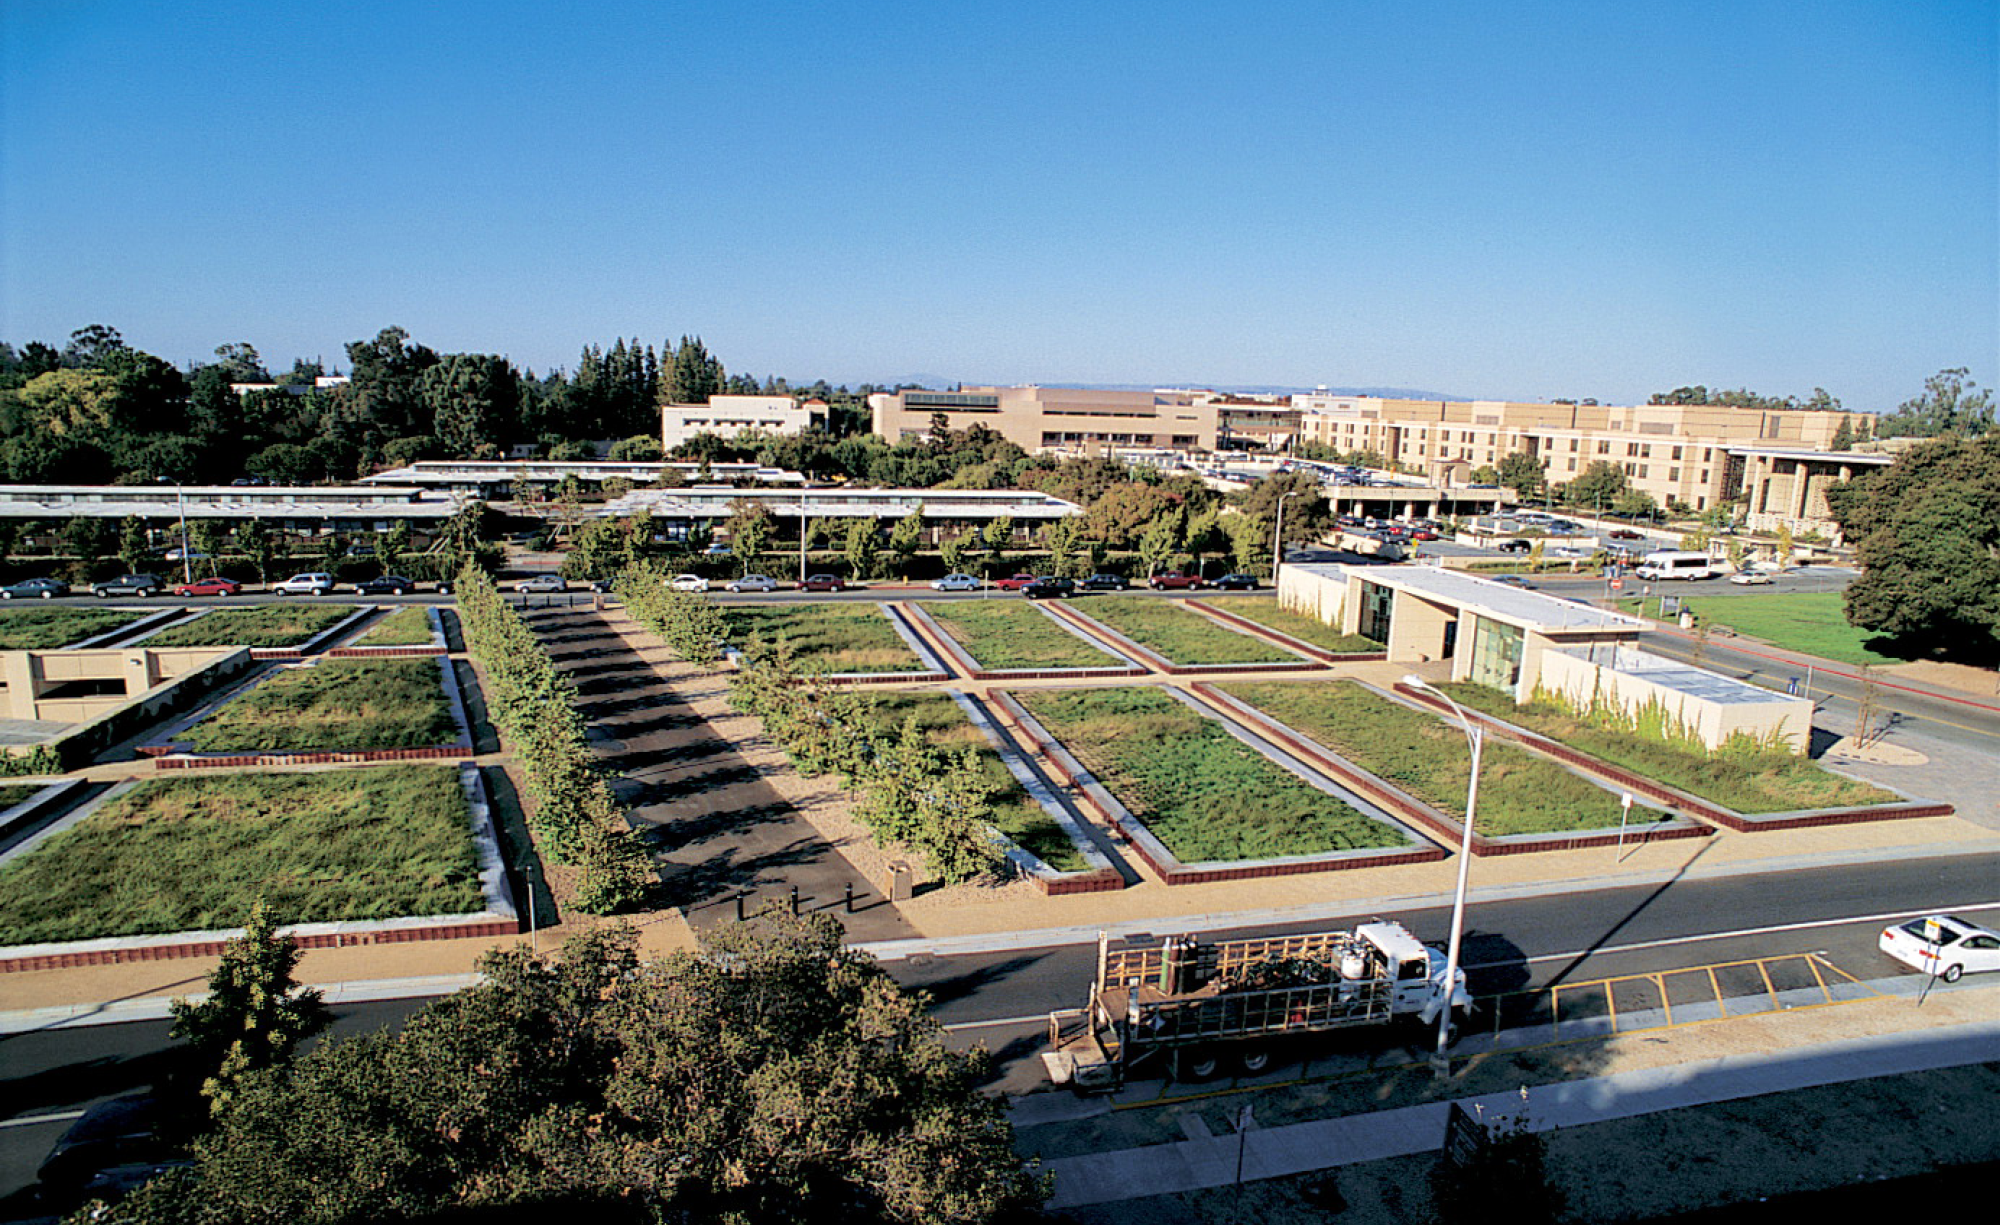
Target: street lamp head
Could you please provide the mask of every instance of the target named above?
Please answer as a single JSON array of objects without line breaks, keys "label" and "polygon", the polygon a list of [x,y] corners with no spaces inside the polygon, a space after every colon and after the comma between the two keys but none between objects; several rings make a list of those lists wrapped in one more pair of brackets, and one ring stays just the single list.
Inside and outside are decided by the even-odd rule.
[{"label": "street lamp head", "polygon": [[1429,683],[1423,678],[1413,673],[1404,675],[1401,679],[1401,683],[1412,687],[1423,688],[1430,688]]}]

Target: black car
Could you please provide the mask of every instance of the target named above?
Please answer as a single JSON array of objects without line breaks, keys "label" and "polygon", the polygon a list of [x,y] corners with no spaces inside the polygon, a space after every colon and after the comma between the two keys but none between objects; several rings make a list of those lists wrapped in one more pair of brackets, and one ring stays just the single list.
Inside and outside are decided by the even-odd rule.
[{"label": "black car", "polygon": [[1128,590],[1130,585],[1129,580],[1123,576],[1109,573],[1097,573],[1089,576],[1080,583],[1082,590]]},{"label": "black car", "polygon": [[96,1174],[113,1168],[169,1161],[179,1154],[159,1133],[162,1112],[155,1098],[142,1094],[113,1099],[91,1107],[63,1133],[37,1173],[44,1188],[59,1194],[80,1192]]},{"label": "black car", "polygon": [[1026,599],[1069,598],[1077,590],[1076,585],[1072,580],[1060,577],[1042,576],[1022,588],[1021,593]]},{"label": "black car", "polygon": [[1214,580],[1210,585],[1219,590],[1257,590],[1260,585],[1258,580],[1252,575],[1241,573],[1231,573]]},{"label": "black car", "polygon": [[133,573],[119,576],[93,585],[92,590],[94,595],[99,598],[121,595],[148,597],[158,594],[164,585],[161,579],[155,575],[143,573]]},{"label": "black car", "polygon": [[394,595],[398,596],[412,594],[417,590],[417,584],[412,580],[401,576],[389,575],[367,580],[356,584],[356,593],[363,596]]},{"label": "black car", "polygon": [[1509,553],[1526,553],[1532,551],[1532,545],[1527,540],[1511,539],[1499,543],[1496,547],[1499,551]]},{"label": "black car", "polygon": [[0,599],[51,598],[68,595],[70,591],[68,585],[60,580],[45,577],[25,580],[0,588]]}]

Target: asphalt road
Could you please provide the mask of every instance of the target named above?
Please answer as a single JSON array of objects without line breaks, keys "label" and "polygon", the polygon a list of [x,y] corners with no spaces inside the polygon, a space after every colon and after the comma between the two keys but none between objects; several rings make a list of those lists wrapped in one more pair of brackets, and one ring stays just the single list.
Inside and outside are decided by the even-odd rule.
[{"label": "asphalt road", "polygon": [[[1565,983],[1816,951],[1861,980],[1907,972],[1875,950],[1875,938],[1886,918],[1938,911],[1999,911],[2000,854],[1680,881],[1539,897],[1473,902],[1463,954],[1474,993],[1482,996]],[[157,1070],[169,1027],[162,1021],[6,1035],[0,1044],[0,1220],[26,1209],[22,1194],[40,1161],[77,1111],[98,1100],[145,1088]],[[892,976],[926,992],[956,1043],[983,1043],[997,1055],[1000,1085],[1021,1091],[1037,1085],[1046,1013],[1081,1004],[1095,963],[1094,942],[958,956],[921,956],[887,963]],[[342,1007],[334,1033],[354,1034],[398,1023],[424,1001],[407,1000]],[[1377,916],[1359,913],[1348,917],[1208,933],[1214,937],[1342,928]],[[1443,941],[1449,910],[1441,906],[1395,913],[1424,940]],[[1198,923],[1158,923],[1150,936],[1201,929]],[[1602,869],[1616,871],[1608,852]]]}]

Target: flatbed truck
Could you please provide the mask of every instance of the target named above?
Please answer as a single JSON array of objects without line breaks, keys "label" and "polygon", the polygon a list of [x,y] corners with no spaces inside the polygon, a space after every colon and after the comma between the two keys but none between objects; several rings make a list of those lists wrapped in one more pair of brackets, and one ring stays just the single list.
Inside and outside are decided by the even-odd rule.
[{"label": "flatbed truck", "polygon": [[[1277,1046],[1311,1035],[1378,1025],[1409,1016],[1433,1024],[1446,1001],[1444,950],[1422,943],[1398,922],[1377,920],[1346,930],[1208,943],[1189,935],[1165,937],[1157,946],[1114,950],[1101,932],[1096,976],[1085,1008],[1054,1011],[1049,1017],[1049,1049],[1041,1054],[1050,1081],[1086,1092],[1113,1091],[1134,1075],[1169,1075],[1181,1080],[1203,1080],[1227,1070],[1254,1075],[1267,1069]],[[1453,1009],[1471,1008],[1461,968],[1448,995]]]}]

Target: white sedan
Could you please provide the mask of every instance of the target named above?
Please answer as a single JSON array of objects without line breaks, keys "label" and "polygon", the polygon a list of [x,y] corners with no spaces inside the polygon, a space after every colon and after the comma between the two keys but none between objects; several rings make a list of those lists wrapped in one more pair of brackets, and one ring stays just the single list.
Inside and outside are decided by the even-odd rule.
[{"label": "white sedan", "polygon": [[1964,972],[2000,970],[2000,934],[1956,916],[1932,915],[1885,928],[1879,940],[1879,947],[1885,953],[1921,972],[1934,974],[1948,983],[1956,982]]},{"label": "white sedan", "polygon": [[666,581],[666,586],[673,591],[691,593],[706,593],[709,589],[708,580],[700,575],[685,573],[677,575]]},{"label": "white sedan", "polygon": [[726,590],[733,593],[755,592],[766,593],[777,590],[779,584],[772,578],[764,575],[750,574],[726,584]]},{"label": "white sedan", "polygon": [[982,581],[977,577],[961,573],[953,573],[932,582],[930,586],[939,591],[976,591],[982,589]]},{"label": "white sedan", "polygon": [[1766,585],[1772,582],[1771,575],[1767,572],[1759,570],[1742,570],[1730,575],[1728,581],[1733,584],[1742,585]]}]

